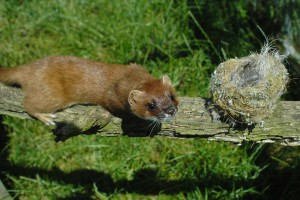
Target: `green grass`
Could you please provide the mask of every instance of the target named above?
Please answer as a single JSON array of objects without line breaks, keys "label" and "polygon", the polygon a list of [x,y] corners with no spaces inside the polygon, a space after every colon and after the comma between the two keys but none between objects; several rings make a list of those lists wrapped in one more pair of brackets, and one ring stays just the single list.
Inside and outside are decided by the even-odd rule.
[{"label": "green grass", "polygon": [[[173,140],[161,138],[128,138],[124,137],[108,138],[103,138],[95,135],[83,136],[72,138],[63,143],[53,143],[53,137],[45,127],[37,126],[35,122],[7,118],[4,123],[8,129],[9,137],[9,152],[7,156],[8,163],[4,164],[3,170],[7,180],[13,187],[13,194],[17,194],[22,199],[40,199],[45,197],[52,199],[82,196],[86,198],[102,195],[112,198],[139,198],[188,199],[203,196],[221,198],[239,197],[256,192],[251,183],[258,177],[261,168],[254,164],[254,154],[248,155],[245,148],[239,148],[226,143],[211,143],[199,140]],[[223,151],[215,153],[218,149]]]},{"label": "green grass", "polygon": [[[229,143],[207,141],[194,139],[178,140],[163,138],[132,138],[122,137],[106,138],[93,135],[83,135],[71,138],[63,143],[55,143],[50,129],[37,122],[4,117],[0,129],[1,169],[0,176],[12,195],[17,199],[164,199],[267,199],[275,196],[277,187],[272,187],[273,183],[280,183],[282,178],[287,181],[287,185],[282,186],[281,199],[293,199],[299,192],[296,186],[299,182],[299,148],[292,151],[286,148],[272,150],[262,145],[244,144],[240,146],[235,146]],[[204,17],[205,5],[195,1],[116,1],[65,1],[61,0],[43,1],[36,0],[24,1],[0,1],[0,66],[11,67],[50,55],[73,55],[93,60],[120,63],[136,62],[144,65],[156,78],[168,73],[180,96],[208,96],[208,87],[211,73],[221,60],[233,55],[239,56],[254,50],[253,31],[243,37],[245,29],[237,31],[238,39],[234,41],[235,34],[229,30],[211,30],[213,23],[218,27],[226,27],[234,16],[231,12],[226,15],[214,15],[215,23]],[[247,17],[243,15],[243,7],[237,7],[242,16],[238,19],[244,23]],[[224,19],[224,24],[218,21],[218,16]],[[215,42],[219,32],[220,44]],[[244,46],[242,50],[237,41]],[[222,37],[224,33],[229,38]],[[280,172],[281,176],[276,176]]]}]

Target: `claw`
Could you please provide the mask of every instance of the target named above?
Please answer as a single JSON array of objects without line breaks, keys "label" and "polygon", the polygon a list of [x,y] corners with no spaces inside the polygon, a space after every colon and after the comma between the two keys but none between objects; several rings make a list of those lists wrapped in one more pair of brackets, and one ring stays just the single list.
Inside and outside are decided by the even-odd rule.
[{"label": "claw", "polygon": [[55,125],[55,123],[53,121],[54,118],[56,118],[56,115],[55,114],[47,113],[35,113],[34,116],[35,117],[39,120],[45,123],[45,125],[49,126],[51,125]]}]

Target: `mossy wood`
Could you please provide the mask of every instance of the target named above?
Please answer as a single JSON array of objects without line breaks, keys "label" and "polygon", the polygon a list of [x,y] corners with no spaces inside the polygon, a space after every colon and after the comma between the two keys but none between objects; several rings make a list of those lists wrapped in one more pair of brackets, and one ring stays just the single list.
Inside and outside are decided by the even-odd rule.
[{"label": "mossy wood", "polygon": [[[250,141],[268,143],[278,142],[283,145],[289,145],[291,146],[300,145],[300,102],[285,101],[279,102],[273,114],[267,119],[265,119],[264,124],[258,124],[251,132],[247,129],[241,130],[230,129],[228,124],[217,121],[213,122],[209,112],[206,109],[206,101],[201,98],[192,98],[182,97],[180,102],[179,111],[176,117],[172,122],[163,124],[160,131],[157,134],[155,129],[147,122],[135,119],[124,121],[118,118],[112,116],[105,110],[98,106],[88,105],[78,105],[68,108],[57,113],[56,123],[57,125],[54,131],[57,141],[63,141],[72,136],[80,134],[96,133],[100,136],[113,136],[125,134],[132,136],[152,136],[155,134],[172,138],[204,138],[208,140],[227,141],[240,144],[244,141]],[[7,115],[24,119],[32,119],[24,110],[22,103],[23,94],[21,89],[7,86],[0,83],[0,114]],[[149,127],[146,131],[145,127]]]}]

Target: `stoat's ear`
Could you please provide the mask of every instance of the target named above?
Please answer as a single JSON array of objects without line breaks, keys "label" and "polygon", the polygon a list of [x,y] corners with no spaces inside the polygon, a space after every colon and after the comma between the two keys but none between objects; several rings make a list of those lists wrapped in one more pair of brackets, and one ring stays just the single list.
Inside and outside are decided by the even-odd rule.
[{"label": "stoat's ear", "polygon": [[142,96],[144,93],[144,92],[137,90],[132,90],[129,95],[128,100],[129,104],[131,105],[137,103],[140,98],[142,98]]},{"label": "stoat's ear", "polygon": [[166,75],[165,74],[162,78],[162,80],[163,84],[167,85],[171,85],[171,83],[170,78]]}]

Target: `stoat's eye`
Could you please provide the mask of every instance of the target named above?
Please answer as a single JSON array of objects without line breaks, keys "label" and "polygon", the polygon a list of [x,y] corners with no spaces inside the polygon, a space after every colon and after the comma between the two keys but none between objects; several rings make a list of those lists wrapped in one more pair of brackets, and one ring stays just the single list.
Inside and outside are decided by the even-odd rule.
[{"label": "stoat's eye", "polygon": [[173,94],[169,94],[169,97],[171,101],[175,101],[175,96]]},{"label": "stoat's eye", "polygon": [[156,103],[149,103],[148,102],[147,107],[149,111],[154,111],[157,107]]}]

